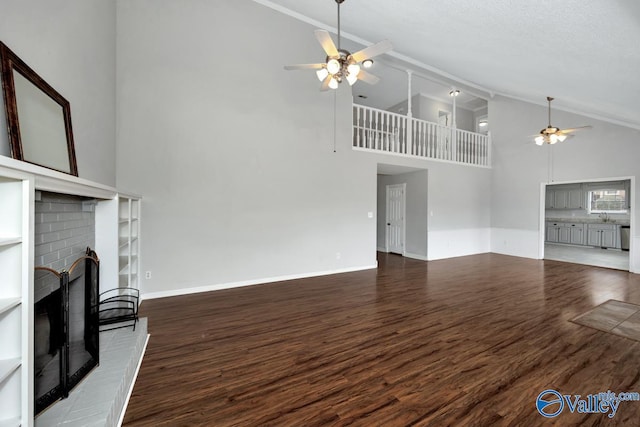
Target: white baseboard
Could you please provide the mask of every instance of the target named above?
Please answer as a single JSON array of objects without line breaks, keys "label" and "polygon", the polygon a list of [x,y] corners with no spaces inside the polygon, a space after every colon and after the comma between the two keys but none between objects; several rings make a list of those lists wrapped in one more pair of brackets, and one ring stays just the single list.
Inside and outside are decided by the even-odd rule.
[{"label": "white baseboard", "polygon": [[373,265],[363,266],[332,270],[299,274],[287,275],[236,282],[226,283],[211,285],[207,285],[156,292],[142,293],[141,300],[161,298],[184,295],[205,292],[257,285],[268,283],[308,278],[343,273],[352,272],[377,268],[377,262]]},{"label": "white baseboard", "polygon": [[405,253],[404,256],[408,258],[416,259],[417,260],[428,261],[428,257],[424,255],[409,253]]}]

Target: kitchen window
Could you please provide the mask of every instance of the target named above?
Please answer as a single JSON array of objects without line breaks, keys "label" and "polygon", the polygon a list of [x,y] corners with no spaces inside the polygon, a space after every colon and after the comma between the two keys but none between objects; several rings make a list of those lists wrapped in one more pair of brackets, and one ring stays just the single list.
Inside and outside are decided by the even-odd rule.
[{"label": "kitchen window", "polygon": [[622,189],[603,189],[601,190],[592,190],[588,192],[588,199],[589,213],[599,214],[600,213],[628,213],[627,206],[626,191]]}]

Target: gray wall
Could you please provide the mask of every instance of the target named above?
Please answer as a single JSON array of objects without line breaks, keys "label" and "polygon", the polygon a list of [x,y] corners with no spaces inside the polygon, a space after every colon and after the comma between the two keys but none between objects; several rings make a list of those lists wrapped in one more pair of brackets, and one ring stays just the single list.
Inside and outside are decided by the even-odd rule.
[{"label": "gray wall", "polygon": [[[108,185],[115,185],[115,2],[102,0],[2,0],[0,8],[0,39],[43,78],[70,102],[76,154],[80,177]],[[0,111],[3,117],[0,121],[0,155],[10,156],[4,111]]]},{"label": "gray wall", "polygon": [[[422,118],[420,110],[421,106],[420,100],[421,96],[419,93],[411,97],[412,103],[412,117],[417,118]],[[408,106],[407,99],[401,102],[388,108],[386,110],[402,115],[406,115],[408,110]]]},{"label": "gray wall", "polygon": [[[428,176],[426,193],[427,197],[427,259],[432,260],[450,257],[489,252],[490,248],[491,192],[491,169],[471,167],[412,158],[365,152],[358,152],[362,157],[375,164],[396,165],[401,167],[427,170]],[[416,183],[420,180],[416,174]],[[380,235],[379,228],[376,235]]]},{"label": "gray wall", "polygon": [[[415,118],[435,123],[438,123],[438,114],[440,110],[452,112],[453,108],[452,103],[441,102],[425,96],[421,94],[417,94],[412,97],[412,116]],[[475,119],[476,115],[471,111],[456,106],[456,115],[457,128],[462,130],[475,131]],[[388,111],[404,115],[407,115],[407,100],[387,108]]]},{"label": "gray wall", "polygon": [[[452,102],[443,102],[421,95],[419,99],[420,107],[419,106],[420,116],[413,116],[423,120],[438,123],[438,115],[440,110],[445,111],[453,112],[453,107]],[[473,112],[456,106],[456,118],[457,128],[462,130],[475,131],[475,126]]]},{"label": "gray wall", "polygon": [[[248,0],[230,2],[142,0],[118,2],[118,186],[143,195],[142,250],[144,257],[143,271],[153,271],[153,279],[143,281],[144,293],[158,293],[323,272],[375,266],[375,219],[367,216],[376,209],[376,166],[351,149],[351,95],[348,84],[335,91],[321,92],[314,72],[283,70],[284,64],[314,62],[322,53],[313,34],[314,28]],[[334,96],[337,96],[337,149],[334,153]]]},{"label": "gray wall", "polygon": [[386,232],[386,186],[389,185],[406,183],[406,190],[405,199],[406,204],[405,227],[406,232],[405,243],[405,249],[409,257],[417,255],[424,258],[428,256],[427,246],[428,240],[428,214],[427,207],[428,171],[422,171],[392,175],[378,175],[377,182],[377,247],[382,250],[385,246]]}]

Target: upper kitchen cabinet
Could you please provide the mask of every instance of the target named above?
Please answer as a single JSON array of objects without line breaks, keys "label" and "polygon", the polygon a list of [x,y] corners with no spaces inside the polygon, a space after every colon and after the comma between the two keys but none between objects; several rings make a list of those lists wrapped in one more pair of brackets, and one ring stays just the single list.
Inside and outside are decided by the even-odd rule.
[{"label": "upper kitchen cabinet", "polygon": [[571,184],[569,185],[563,185],[547,186],[546,191],[546,202],[545,209],[583,209],[585,206],[585,195],[582,184]]}]

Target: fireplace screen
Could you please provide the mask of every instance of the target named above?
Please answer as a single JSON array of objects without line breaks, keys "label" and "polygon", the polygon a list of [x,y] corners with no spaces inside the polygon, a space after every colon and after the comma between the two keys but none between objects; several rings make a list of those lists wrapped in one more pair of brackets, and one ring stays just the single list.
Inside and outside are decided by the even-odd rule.
[{"label": "fireplace screen", "polygon": [[59,399],[67,397],[70,390],[99,363],[98,297],[99,291],[99,261],[95,252],[88,248],[86,254],[75,261],[69,269],[59,272],[46,267],[36,267],[35,279],[39,287],[48,286],[51,292],[35,303],[34,333],[35,367],[35,410],[37,414]]}]

